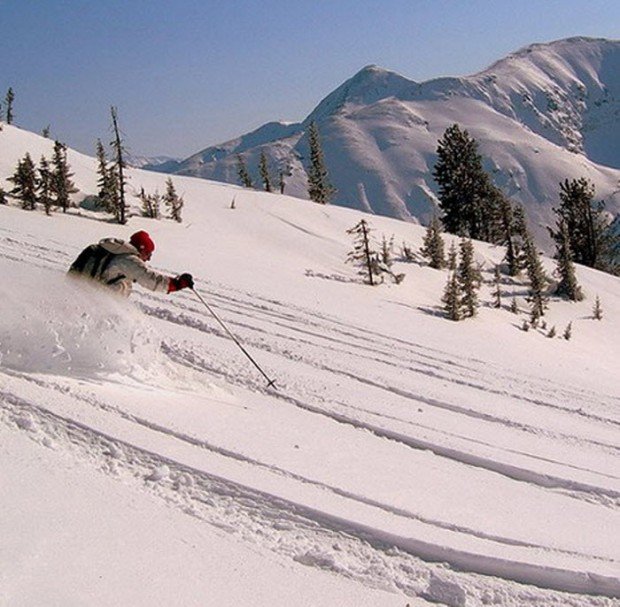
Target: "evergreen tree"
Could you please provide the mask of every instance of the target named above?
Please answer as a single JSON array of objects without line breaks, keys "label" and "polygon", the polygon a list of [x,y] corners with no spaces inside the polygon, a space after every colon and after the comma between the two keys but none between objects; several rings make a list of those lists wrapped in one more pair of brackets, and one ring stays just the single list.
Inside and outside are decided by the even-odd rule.
[{"label": "evergreen tree", "polygon": [[461,305],[464,317],[472,317],[476,315],[478,307],[478,301],[477,292],[480,286],[482,279],[480,271],[475,265],[473,244],[471,240],[467,239],[463,239],[460,244],[460,261],[457,270],[457,277],[461,293]]},{"label": "evergreen tree", "polygon": [[563,335],[564,339],[568,341],[572,338],[572,322],[569,322],[565,330]]},{"label": "evergreen tree", "polygon": [[370,228],[364,218],[352,228],[346,232],[354,237],[354,249],[347,255],[347,262],[352,263],[359,267],[359,274],[364,277],[365,281],[373,287],[376,283],[375,277],[381,274],[375,261],[378,257],[378,253],[373,250],[370,245]]},{"label": "evergreen tree", "polygon": [[446,285],[442,299],[446,315],[450,320],[457,321],[461,320],[462,316],[461,309],[461,295],[458,278],[456,272],[451,272]]},{"label": "evergreen tree", "polygon": [[519,252],[517,243],[518,229],[513,208],[509,200],[500,192],[497,209],[498,213],[498,224],[500,235],[498,239],[498,243],[506,247],[506,253],[504,259],[506,263],[509,277],[518,275],[520,270],[519,263]]},{"label": "evergreen tree", "polygon": [[493,293],[494,301],[493,306],[498,309],[502,308],[501,295],[502,295],[501,290],[501,274],[499,266],[496,265],[494,272],[494,283],[495,289]]},{"label": "evergreen tree", "polygon": [[109,213],[115,214],[118,203],[117,199],[118,195],[118,191],[115,176],[113,170],[109,168],[105,150],[101,140],[97,140],[96,149],[96,155],[98,163],[97,173],[99,175],[97,183],[99,189],[98,194],[99,206]]},{"label": "evergreen tree", "polygon": [[7,195],[5,191],[1,186],[0,189],[0,205],[8,205],[8,200]]},{"label": "evergreen tree", "polygon": [[142,186],[139,196],[141,203],[141,212],[143,217],[158,219],[160,218],[160,209],[161,197],[158,192],[151,194],[147,194]]},{"label": "evergreen tree", "polygon": [[310,150],[310,165],[308,171],[308,193],[311,200],[321,204],[328,204],[335,192],[335,190],[330,183],[327,169],[325,165],[324,157],[321,145],[318,128],[315,122],[312,122],[309,127],[308,135]]},{"label": "evergreen tree", "polygon": [[509,307],[510,312],[514,314],[518,314],[519,312],[519,310],[516,298],[513,297],[510,308]]},{"label": "evergreen tree", "polygon": [[252,188],[253,186],[252,180],[248,171],[247,168],[244,157],[240,154],[237,154],[237,170],[240,181],[242,186],[248,188]]},{"label": "evergreen tree", "polygon": [[532,299],[532,305],[530,313],[530,324],[532,328],[537,328],[541,315],[540,311],[538,307]]},{"label": "evergreen tree", "polygon": [[[166,193],[164,194],[163,201],[168,210],[169,218],[179,223],[182,223],[182,210],[184,206],[184,202],[183,198],[178,196],[172,178],[169,177],[166,181]],[[233,203],[234,205],[234,198]]]},{"label": "evergreen tree", "polygon": [[264,151],[261,151],[259,163],[259,170],[262,181],[263,182],[264,190],[268,192],[272,192],[272,188],[267,157]]},{"label": "evergreen tree", "polygon": [[556,252],[557,266],[556,271],[560,279],[555,291],[558,295],[566,297],[573,301],[581,301],[583,298],[583,293],[577,281],[570,245],[570,239],[566,223],[561,221],[559,228],[561,240],[556,242]]},{"label": "evergreen tree", "polygon": [[6,124],[13,124],[14,119],[13,106],[15,96],[12,88],[9,88],[7,92],[5,100],[6,110]]},{"label": "evergreen tree", "polygon": [[439,205],[443,213],[442,222],[448,232],[476,239],[488,238],[490,231],[488,223],[491,219],[489,208],[493,194],[493,188],[487,173],[483,170],[481,157],[478,152],[478,146],[475,140],[471,138],[466,130],[462,131],[457,123],[447,129],[438,143],[437,154],[438,158],[433,171],[433,176],[439,187]]},{"label": "evergreen tree", "polygon": [[127,222],[126,215],[127,209],[125,197],[126,179],[125,175],[126,165],[125,157],[126,151],[121,136],[118,121],[117,109],[111,106],[111,115],[114,138],[111,144],[114,154],[113,164],[110,168],[116,191],[114,199],[115,205],[115,215],[118,223],[123,224]]},{"label": "evergreen tree", "polygon": [[388,242],[387,238],[384,234],[382,237],[381,249],[380,254],[382,263],[389,268],[392,266],[393,262],[392,258],[393,254],[394,242],[394,236],[392,236]]},{"label": "evergreen tree", "polygon": [[289,161],[287,161],[283,164],[281,164],[278,170],[278,186],[280,194],[284,194],[286,182],[286,178],[292,176],[292,167]]},{"label": "evergreen tree", "polygon": [[453,272],[456,270],[458,262],[458,257],[456,245],[454,241],[452,241],[449,251],[448,255],[448,259],[447,266],[449,270]]},{"label": "evergreen tree", "polygon": [[555,325],[553,326],[552,326],[547,335],[548,338],[555,338],[555,337],[557,333]]},{"label": "evergreen tree", "polygon": [[70,195],[78,191],[72,180],[73,174],[70,170],[67,159],[67,150],[66,146],[58,141],[55,141],[52,162],[52,175],[51,186],[55,205],[60,207],[65,213],[70,205]]},{"label": "evergreen tree", "polygon": [[568,231],[570,247],[574,262],[604,271],[615,271],[618,267],[618,255],[620,247],[620,235],[615,233],[610,220],[604,215],[604,202],[594,203],[595,189],[593,184],[585,178],[571,180],[566,180],[560,184],[560,206],[553,209],[558,217],[555,229],[548,227],[549,233],[556,242],[558,246],[562,246],[562,235],[561,224],[565,223]]},{"label": "evergreen tree", "polygon": [[523,245],[524,262],[530,285],[530,300],[532,304],[532,313],[539,317],[544,316],[547,300],[545,293],[548,280],[543,269],[538,251],[528,230],[527,229]]},{"label": "evergreen tree", "polygon": [[496,244],[503,244],[505,239],[502,214],[506,211],[504,208],[507,203],[510,207],[510,204],[502,190],[492,184],[491,179],[485,171],[486,185],[483,191],[483,211],[481,235],[480,239],[484,241]]},{"label": "evergreen tree", "polygon": [[597,320],[602,320],[603,316],[603,313],[600,299],[598,295],[597,294],[595,301],[595,303],[593,309],[593,318]]},{"label": "evergreen tree", "polygon": [[37,185],[37,194],[38,202],[43,205],[45,212],[48,216],[51,215],[53,204],[53,174],[48,160],[43,156],[42,156],[39,163]]},{"label": "evergreen tree", "polygon": [[423,242],[423,246],[420,250],[420,253],[429,260],[429,266],[436,269],[444,269],[446,262],[444,249],[445,249],[444,241],[441,234],[441,226],[438,217],[434,215],[426,231]]},{"label": "evergreen tree", "polygon": [[37,201],[36,190],[36,173],[35,166],[29,153],[26,153],[25,157],[19,161],[15,173],[7,179],[15,185],[9,194],[21,201],[21,207],[26,210],[35,210]]},{"label": "evergreen tree", "polygon": [[411,247],[404,242],[403,243],[401,251],[401,252],[403,260],[407,262],[411,262],[415,261],[416,257]]},{"label": "evergreen tree", "polygon": [[44,138],[49,138],[50,136],[50,125],[48,125],[42,129],[42,133],[41,133]]}]

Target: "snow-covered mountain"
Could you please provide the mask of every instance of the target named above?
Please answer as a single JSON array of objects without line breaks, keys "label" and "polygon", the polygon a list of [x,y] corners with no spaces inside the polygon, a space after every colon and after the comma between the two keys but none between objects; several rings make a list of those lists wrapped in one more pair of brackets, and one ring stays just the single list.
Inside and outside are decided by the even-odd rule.
[{"label": "snow-covered mountain", "polygon": [[[83,209],[51,216],[0,205],[0,505],[0,604],[21,607],[178,605],[185,607],[282,606],[483,607],[614,607],[620,599],[619,357],[620,279],[582,267],[576,271],[587,298],[578,304],[552,299],[542,325],[523,332],[528,306],[523,279],[502,281],[503,309],[491,307],[492,285],[484,282],[479,316],[458,324],[444,319],[439,302],[449,273],[396,259],[394,269],[405,274],[404,283],[366,287],[345,259],[353,244],[346,232],[364,215],[360,212],[188,177],[173,177],[186,202],[183,224],[132,217],[125,227]],[[193,293],[156,294],[136,288],[129,303],[65,278],[66,268],[84,246],[105,236],[125,238],[138,229],[149,230],[157,245],[152,266],[169,274],[193,272],[198,291],[276,385],[274,391]],[[51,142],[7,125],[0,133],[0,178],[6,177],[27,150],[33,158],[51,154]],[[419,226],[385,217],[366,216],[379,239],[383,234],[418,250],[425,231]],[[69,150],[69,161],[82,195],[96,192],[95,160]],[[163,191],[167,175],[129,169],[131,190]],[[477,242],[476,257],[488,282],[504,250]],[[602,302],[603,320],[591,318],[596,295]],[[521,311],[517,316],[506,309],[514,297]],[[561,337],[572,322],[572,339]]]},{"label": "snow-covered mountain", "polygon": [[132,167],[161,172],[174,172],[180,163],[181,159],[163,155],[157,156],[147,156],[132,154],[128,154],[126,160],[128,165]]},{"label": "snow-covered mountain", "polygon": [[515,200],[525,205],[541,244],[546,234],[543,226],[553,222],[552,206],[557,205],[560,180],[587,177],[595,183],[598,197],[605,200],[610,213],[620,213],[620,40],[574,38],[546,44],[535,44],[506,57],[477,75],[459,78],[444,78],[418,83],[376,66],[367,66],[325,98],[303,122],[295,124],[270,123],[249,134],[202,151],[183,161],[176,172],[237,184],[236,155],[242,152],[258,184],[258,160],[262,150],[271,158],[274,172],[279,166],[292,165],[286,189],[293,196],[307,197],[307,125],[314,119],[319,126],[330,177],[337,190],[335,204],[407,220],[427,222],[434,209],[436,188],[432,175],[438,140],[449,125],[458,122],[478,140],[487,167],[497,184]]}]

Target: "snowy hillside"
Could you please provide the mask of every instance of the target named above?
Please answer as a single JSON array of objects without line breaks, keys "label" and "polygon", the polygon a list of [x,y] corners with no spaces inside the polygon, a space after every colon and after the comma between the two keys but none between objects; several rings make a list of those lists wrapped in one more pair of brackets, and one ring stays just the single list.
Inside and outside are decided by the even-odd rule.
[{"label": "snowy hillside", "polygon": [[477,75],[460,78],[445,78],[419,83],[375,66],[368,66],[325,98],[301,124],[268,124],[247,135],[218,146],[211,147],[185,160],[175,172],[237,183],[236,155],[241,152],[259,184],[258,167],[261,150],[272,160],[272,171],[291,163],[292,173],[286,191],[292,195],[307,198],[306,168],[308,164],[306,126],[314,119],[319,126],[331,179],[338,191],[334,203],[402,219],[427,222],[432,214],[436,190],[432,175],[438,139],[449,125],[459,123],[477,139],[488,170],[509,196],[525,205],[540,243],[547,243],[545,226],[553,220],[552,207],[557,204],[560,180],[587,177],[596,184],[597,193],[614,215],[620,213],[620,69],[620,41],[575,38],[547,44],[536,44],[508,56]]},{"label": "snowy hillside", "polygon": [[[407,275],[403,283],[367,287],[344,261],[352,246],[347,232],[363,213],[186,177],[173,178],[186,203],[183,224],[132,217],[127,227],[111,224],[86,211],[51,216],[0,205],[0,423],[0,606],[70,605],[295,606],[564,606],[613,607],[620,599],[619,354],[620,280],[607,274],[577,268],[587,300],[573,304],[552,299],[545,320],[559,335],[550,339],[542,328],[524,331],[526,286],[519,280],[503,282],[504,309],[491,308],[491,284],[482,286],[480,316],[458,324],[444,319],[439,304],[448,273],[396,260],[395,269]],[[152,266],[171,275],[187,270],[196,277],[196,288],[277,385],[272,390],[192,292],[157,295],[137,288],[128,303],[66,279],[66,268],[84,246],[106,236],[125,238],[138,229],[148,230],[157,244]],[[50,141],[7,126],[0,133],[0,177],[6,177],[26,150],[36,159],[49,152]],[[384,217],[366,216],[376,233],[418,249],[425,231],[417,225]],[[95,161],[70,151],[69,160],[81,195],[95,193]],[[163,191],[166,175],[130,169],[131,190]],[[475,253],[488,281],[504,250],[478,242]],[[591,318],[597,294],[605,312],[601,322]],[[506,309],[514,296],[522,312],[515,316]],[[561,338],[572,321],[573,339]]]}]

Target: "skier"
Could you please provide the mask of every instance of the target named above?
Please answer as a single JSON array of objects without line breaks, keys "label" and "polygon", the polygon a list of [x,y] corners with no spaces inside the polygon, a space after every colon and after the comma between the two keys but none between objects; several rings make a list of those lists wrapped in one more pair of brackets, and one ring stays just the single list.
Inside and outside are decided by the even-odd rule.
[{"label": "skier", "polygon": [[150,259],[155,248],[154,244],[148,233],[144,231],[138,231],[131,236],[129,243],[115,238],[106,238],[85,248],[72,264],[68,272],[72,276],[84,277],[90,280],[97,281],[127,298],[131,294],[133,282],[136,282],[145,288],[155,291],[169,293],[186,288],[193,289],[194,285],[192,274],[184,273],[176,277],[170,277],[150,269],[146,264]]}]

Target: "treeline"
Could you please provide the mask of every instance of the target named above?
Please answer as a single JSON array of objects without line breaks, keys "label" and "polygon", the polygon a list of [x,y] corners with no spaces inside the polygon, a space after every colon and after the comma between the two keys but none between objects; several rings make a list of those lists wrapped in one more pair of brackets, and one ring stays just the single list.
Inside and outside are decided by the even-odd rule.
[{"label": "treeline", "polygon": [[78,191],[72,179],[73,175],[68,164],[66,146],[59,141],[55,141],[52,159],[50,161],[43,155],[36,166],[29,152],[19,161],[14,174],[7,179],[13,184],[13,188],[6,193],[0,187],[0,204],[8,204],[8,196],[17,199],[24,210],[34,210],[40,205],[49,216],[53,210],[60,209],[64,212],[71,206],[70,195]]},{"label": "treeline", "polygon": [[[526,238],[530,238],[525,223],[525,214],[522,208],[508,200],[503,191],[493,184],[489,175],[484,171],[477,142],[456,124],[447,129],[438,143],[437,160],[432,174],[438,186],[439,209],[442,213],[440,220],[447,232],[461,236],[507,246],[506,259],[511,277],[517,272],[516,261],[519,247],[524,248]],[[547,228],[556,245],[556,258],[565,257],[575,262],[610,273],[618,274],[620,270],[620,235],[610,216],[605,213],[604,202],[595,200],[595,187],[586,178],[568,179],[559,184],[559,205],[553,209],[557,217],[556,224]]]},{"label": "treeline", "polygon": [[[595,202],[595,188],[586,178],[567,180],[559,184],[559,205],[553,209],[558,220],[547,229],[555,244],[555,268],[552,278],[546,274],[522,207],[511,202],[484,171],[475,140],[457,125],[448,128],[439,142],[433,175],[439,187],[439,209],[441,216],[435,215],[427,228],[421,249],[415,251],[403,243],[399,261],[407,262],[423,260],[429,267],[447,271],[447,278],[440,304],[446,317],[456,321],[475,316],[480,305],[478,292],[483,283],[482,267],[475,262],[473,240],[480,240],[504,247],[505,251],[502,261],[494,268],[492,282],[493,308],[507,307],[513,314],[521,311],[514,298],[508,307],[503,304],[505,277],[510,283],[522,276],[526,286],[529,319],[523,323],[523,329],[546,327],[544,318],[551,296],[578,302],[585,297],[575,272],[575,263],[617,274],[619,269],[620,237],[602,202]],[[356,265],[364,283],[373,285],[383,282],[385,274],[391,276],[397,284],[403,281],[404,275],[392,271],[393,237],[389,240],[384,236],[380,248],[371,237],[371,226],[363,219],[347,232],[354,238],[354,247],[346,260]],[[443,231],[458,236],[458,248],[454,239],[447,253]],[[600,320],[602,315],[601,303],[597,295],[592,317]],[[573,328],[568,326],[563,336],[569,340]],[[554,338],[556,331],[552,326],[547,335]]]},{"label": "treeline", "polygon": [[[10,197],[18,201],[23,209],[33,211],[41,207],[49,216],[53,211],[60,210],[65,213],[72,205],[71,195],[79,191],[72,179],[74,175],[71,171],[67,158],[67,145],[55,140],[53,154],[50,160],[43,155],[36,166],[29,152],[20,160],[13,174],[7,180],[13,184],[12,190],[4,191],[0,186],[0,204],[8,204]],[[121,135],[116,108],[111,107],[113,138],[109,145],[109,153],[99,139],[96,144],[98,190],[96,195],[86,197],[82,203],[86,203],[94,209],[111,214],[116,222],[123,224],[127,222],[128,206],[126,201],[127,179],[126,151]],[[158,192],[147,194],[142,187],[138,197],[141,203],[141,214],[146,217],[159,219],[165,216],[177,222],[182,222],[183,197],[178,196],[172,178],[166,180],[166,191],[162,196]],[[14,96],[10,88],[7,96],[7,117],[13,118],[12,107]],[[49,134],[48,128],[44,136]]]},{"label": "treeline", "polygon": [[[310,161],[307,171],[307,189],[310,200],[322,204],[328,204],[336,192],[330,181],[325,161],[317,124],[313,121],[308,128],[308,142],[310,154]],[[273,192],[275,188],[283,195],[285,191],[286,179],[292,175],[292,165],[290,161],[281,162],[277,169],[277,176],[274,180],[271,164],[273,164],[267,156],[263,149],[260,154],[257,171],[262,189],[267,192]],[[236,154],[238,182],[245,188],[256,188],[245,158],[242,154]]]},{"label": "treeline", "polygon": [[[445,317],[453,321],[459,321],[476,316],[481,305],[485,304],[498,309],[505,309],[516,315],[524,312],[513,295],[509,304],[505,303],[507,282],[512,290],[520,283],[526,287],[525,300],[527,306],[528,319],[523,321],[521,328],[526,331],[535,328],[551,338],[557,335],[556,327],[547,327],[545,316],[552,297],[574,301],[582,300],[584,295],[578,283],[572,258],[566,254],[568,234],[564,231],[553,277],[546,275],[538,250],[533,242],[525,221],[519,222],[520,227],[514,239],[520,244],[512,250],[512,266],[505,259],[493,268],[491,280],[483,278],[483,265],[475,261],[473,240],[468,237],[453,238],[450,247],[446,251],[445,234],[438,218],[434,217],[425,233],[422,246],[416,252],[404,242],[399,253],[395,250],[394,236],[388,239],[384,234],[380,243],[372,236],[373,229],[364,218],[346,232],[353,237],[353,249],[349,252],[346,261],[355,265],[363,282],[371,286],[381,284],[389,277],[393,283],[400,284],[404,279],[406,274],[394,272],[393,262],[415,262],[447,273],[446,283],[439,304]],[[591,317],[601,321],[603,314],[600,298],[596,296]],[[481,302],[479,291],[485,282],[491,290],[491,301]],[[569,340],[572,336],[572,323],[569,323],[561,337]],[[507,245],[507,256],[510,249]]]}]

